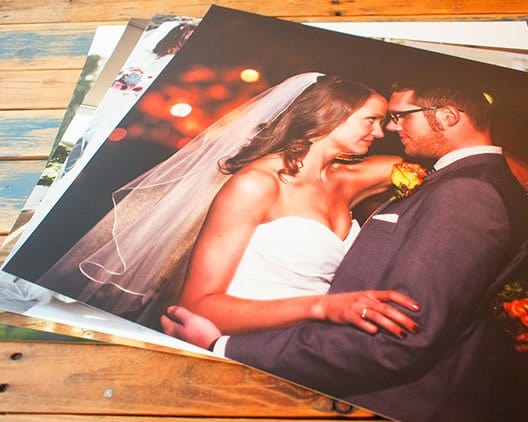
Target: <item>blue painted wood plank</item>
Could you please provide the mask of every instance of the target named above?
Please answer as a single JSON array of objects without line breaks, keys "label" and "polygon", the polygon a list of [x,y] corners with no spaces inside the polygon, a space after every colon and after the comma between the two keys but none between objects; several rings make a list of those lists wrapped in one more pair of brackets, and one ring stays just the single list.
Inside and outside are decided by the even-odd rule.
[{"label": "blue painted wood plank", "polygon": [[29,60],[36,57],[77,56],[85,56],[89,49],[94,33],[93,31],[81,32],[67,32],[54,34],[35,32],[8,32],[0,33],[0,59],[8,59],[13,58],[25,60]]},{"label": "blue painted wood plank", "polygon": [[44,159],[49,153],[64,114],[64,110],[47,110],[43,111],[18,111],[10,112],[8,111],[0,112],[0,159],[15,158],[35,158]]},{"label": "blue painted wood plank", "polygon": [[94,35],[94,28],[62,27],[43,25],[34,25],[31,31],[11,30],[0,27],[0,69],[17,69],[38,68],[42,69],[49,68],[77,68],[81,67],[88,52]]}]

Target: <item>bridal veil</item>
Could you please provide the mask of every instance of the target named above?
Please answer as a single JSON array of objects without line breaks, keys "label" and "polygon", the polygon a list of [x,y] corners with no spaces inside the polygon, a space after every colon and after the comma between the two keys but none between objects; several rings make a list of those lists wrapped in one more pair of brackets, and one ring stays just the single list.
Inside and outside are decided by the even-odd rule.
[{"label": "bridal veil", "polygon": [[[183,279],[188,256],[211,202],[229,177],[221,172],[218,166],[220,160],[234,155],[257,133],[261,125],[278,117],[307,87],[316,82],[321,73],[312,72],[296,75],[271,88],[232,111],[205,130],[172,156],[136,179],[112,193],[113,209],[75,244],[70,251],[49,270],[38,282],[44,286],[51,287],[60,292],[89,303],[92,297],[99,295],[96,306],[115,314],[122,315],[143,307],[159,293],[166,282],[176,277]],[[86,286],[72,290],[72,283]],[[104,286],[111,286],[110,290],[101,295]],[[181,279],[177,286],[181,288]]]}]

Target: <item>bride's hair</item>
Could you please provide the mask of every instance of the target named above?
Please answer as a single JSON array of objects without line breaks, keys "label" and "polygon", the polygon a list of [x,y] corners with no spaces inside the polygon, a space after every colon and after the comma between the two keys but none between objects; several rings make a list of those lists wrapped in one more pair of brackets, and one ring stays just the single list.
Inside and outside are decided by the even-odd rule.
[{"label": "bride's hair", "polygon": [[302,160],[309,151],[312,141],[326,136],[347,119],[350,115],[364,104],[371,95],[376,94],[374,90],[360,83],[335,76],[319,76],[316,82],[299,95],[285,111],[275,119],[260,126],[256,135],[252,137],[246,145],[241,148],[237,154],[220,162],[219,167],[224,174],[233,174],[247,164],[263,156],[274,153],[279,153],[283,156],[284,168],[279,171],[279,175],[296,175],[302,166]]}]

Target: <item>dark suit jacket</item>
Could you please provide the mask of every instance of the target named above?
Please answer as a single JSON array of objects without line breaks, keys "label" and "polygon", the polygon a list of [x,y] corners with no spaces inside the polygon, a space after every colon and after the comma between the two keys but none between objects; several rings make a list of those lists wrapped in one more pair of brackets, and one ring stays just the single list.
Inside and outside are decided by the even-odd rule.
[{"label": "dark suit jacket", "polygon": [[494,420],[502,418],[510,407],[513,348],[497,327],[487,304],[486,296],[494,281],[528,235],[528,198],[510,172],[502,156],[494,154],[482,154],[460,160],[428,177],[422,186],[409,198],[392,202],[377,213],[393,213],[399,216],[397,224],[370,218],[336,272],[330,293],[370,289],[390,289],[409,294],[423,309],[413,316],[421,327],[419,333],[400,339],[385,332],[370,335],[351,327],[320,322],[307,322],[284,329],[232,336],[226,346],[226,356],[390,417],[406,420]]}]

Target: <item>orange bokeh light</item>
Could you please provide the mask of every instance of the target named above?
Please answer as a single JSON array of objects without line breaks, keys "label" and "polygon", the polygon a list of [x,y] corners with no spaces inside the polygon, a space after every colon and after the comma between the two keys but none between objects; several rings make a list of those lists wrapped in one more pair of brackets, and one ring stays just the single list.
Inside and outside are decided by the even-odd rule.
[{"label": "orange bokeh light", "polygon": [[260,78],[260,74],[257,70],[253,69],[245,69],[240,73],[240,77],[244,82],[249,83],[257,82]]},{"label": "orange bokeh light", "polygon": [[114,142],[118,142],[122,140],[126,137],[127,133],[127,129],[117,127],[110,134],[108,138],[108,140]]},{"label": "orange bokeh light", "polygon": [[182,118],[188,116],[192,111],[192,107],[190,104],[186,103],[178,103],[176,104],[175,104],[171,107],[170,112],[173,116]]}]

